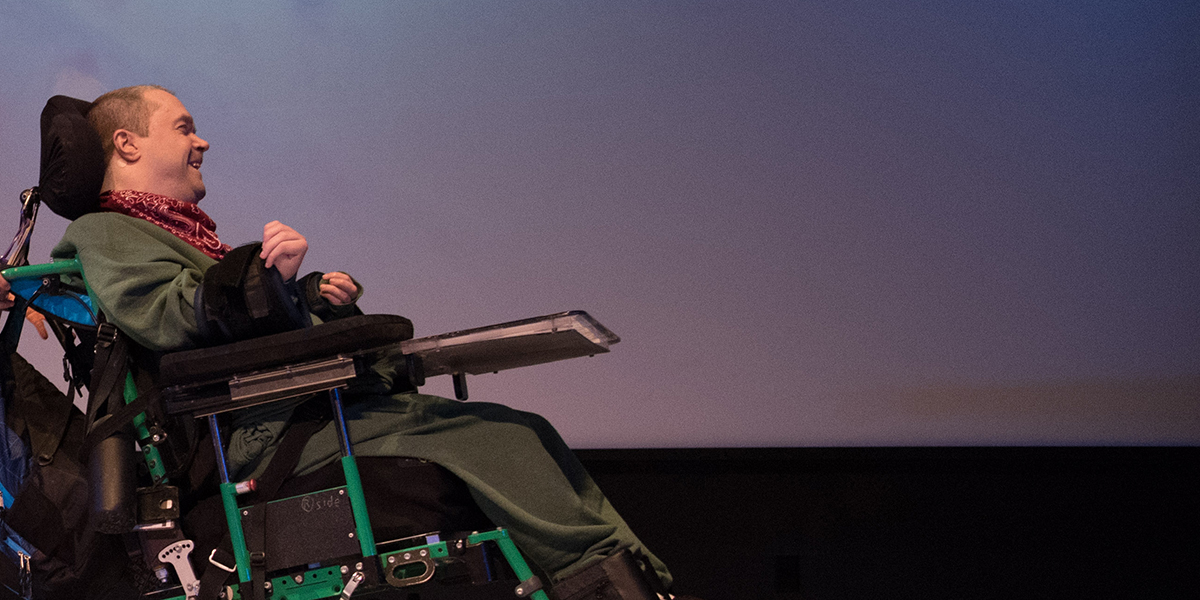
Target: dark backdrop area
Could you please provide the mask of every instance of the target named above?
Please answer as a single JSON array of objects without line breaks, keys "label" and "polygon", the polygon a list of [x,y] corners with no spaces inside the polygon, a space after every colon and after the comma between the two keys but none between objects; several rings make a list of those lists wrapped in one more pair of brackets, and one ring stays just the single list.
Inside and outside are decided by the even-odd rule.
[{"label": "dark backdrop area", "polygon": [[609,450],[581,451],[581,458],[639,536],[673,569],[681,590],[709,600],[960,599],[1196,598],[1200,593],[1200,449],[1192,448],[946,448],[868,448]]}]

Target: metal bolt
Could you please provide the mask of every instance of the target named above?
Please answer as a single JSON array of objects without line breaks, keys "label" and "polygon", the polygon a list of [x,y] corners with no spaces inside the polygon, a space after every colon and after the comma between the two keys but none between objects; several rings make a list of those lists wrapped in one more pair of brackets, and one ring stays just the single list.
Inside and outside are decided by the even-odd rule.
[{"label": "metal bolt", "polygon": [[388,557],[388,562],[389,564],[393,564],[397,561],[395,555],[392,555]]},{"label": "metal bolt", "polygon": [[406,560],[410,560],[412,555],[411,554],[411,553],[406,552],[404,555],[404,559]]},{"label": "metal bolt", "polygon": [[423,548],[420,552],[420,556],[424,557],[428,555],[428,551],[424,549]]},{"label": "metal bolt", "polygon": [[349,570],[348,566],[343,565],[339,568],[342,575],[347,574]]},{"label": "metal bolt", "polygon": [[264,581],[264,589],[268,591],[272,590],[272,584],[270,581],[266,581],[265,583]]},{"label": "metal bolt", "polygon": [[355,536],[356,535],[352,532],[351,531],[348,535],[349,538],[354,538]]},{"label": "metal bolt", "polygon": [[363,568],[363,564],[362,562],[358,562],[355,566],[355,570],[360,572]]},{"label": "metal bolt", "polygon": [[345,494],[345,490],[339,490],[339,495],[343,495]]},{"label": "metal bolt", "polygon": [[302,584],[304,580],[304,575],[302,574],[298,574],[293,577],[294,582],[298,584]]}]

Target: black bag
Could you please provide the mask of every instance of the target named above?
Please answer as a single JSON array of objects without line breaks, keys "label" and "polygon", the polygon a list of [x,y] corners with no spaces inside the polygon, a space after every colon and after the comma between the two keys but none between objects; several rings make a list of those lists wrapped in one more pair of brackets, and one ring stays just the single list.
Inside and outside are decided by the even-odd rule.
[{"label": "black bag", "polygon": [[35,597],[51,600],[79,597],[79,590],[86,589],[92,598],[133,598],[136,593],[125,578],[127,560],[123,542],[120,537],[99,533],[87,524],[89,493],[86,468],[81,458],[85,435],[85,416],[51,383],[18,355],[4,353],[0,358],[6,368],[4,396],[9,399],[8,422],[15,432],[29,438],[33,454],[28,473],[11,506],[3,517],[11,529],[37,548],[31,559]]}]

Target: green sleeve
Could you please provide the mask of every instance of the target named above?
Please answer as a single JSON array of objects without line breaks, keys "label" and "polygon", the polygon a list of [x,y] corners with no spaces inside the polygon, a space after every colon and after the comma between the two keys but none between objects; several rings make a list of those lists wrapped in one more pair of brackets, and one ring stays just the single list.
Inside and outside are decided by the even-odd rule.
[{"label": "green sleeve", "polygon": [[313,272],[300,279],[299,286],[305,295],[311,314],[317,317],[322,322],[327,322],[345,317],[363,314],[357,305],[357,300],[362,297],[364,290],[363,286],[355,279],[347,274],[356,286],[357,291],[354,298],[349,304],[341,305],[333,305],[321,295],[319,287],[324,280],[324,272]]},{"label": "green sleeve", "polygon": [[80,217],[69,226],[62,240],[51,253],[56,258],[76,257],[80,260],[85,278],[106,318],[139,344],[152,350],[167,351],[194,347],[198,335],[193,306],[195,292],[206,269],[217,262],[155,224],[114,213],[95,213]]}]

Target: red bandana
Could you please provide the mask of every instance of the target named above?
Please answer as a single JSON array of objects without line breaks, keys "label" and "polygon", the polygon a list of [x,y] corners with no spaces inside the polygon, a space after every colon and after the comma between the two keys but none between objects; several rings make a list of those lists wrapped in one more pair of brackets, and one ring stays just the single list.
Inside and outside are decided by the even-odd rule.
[{"label": "red bandana", "polygon": [[125,190],[103,192],[100,197],[102,210],[110,211],[145,220],[161,227],[214,259],[219,260],[230,250],[231,246],[221,243],[215,233],[215,222],[195,204],[189,203],[166,196],[144,192]]}]

